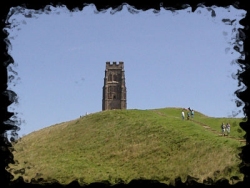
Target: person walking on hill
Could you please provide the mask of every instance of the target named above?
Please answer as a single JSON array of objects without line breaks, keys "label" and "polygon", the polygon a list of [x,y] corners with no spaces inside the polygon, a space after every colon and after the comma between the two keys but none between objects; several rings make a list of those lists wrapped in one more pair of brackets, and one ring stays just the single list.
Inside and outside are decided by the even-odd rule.
[{"label": "person walking on hill", "polygon": [[194,115],[194,110],[192,108],[191,112],[191,116],[193,119]]},{"label": "person walking on hill", "polygon": [[226,124],[226,128],[227,136],[228,136],[230,132],[230,124],[228,123]]},{"label": "person walking on hill", "polygon": [[187,120],[191,119],[190,118],[190,112],[188,112],[187,115]]},{"label": "person walking on hill", "polygon": [[182,118],[184,121],[185,118],[185,114],[183,110],[182,112]]},{"label": "person walking on hill", "polygon": [[226,127],[224,123],[222,123],[221,127],[222,131],[222,135],[225,136],[225,129]]}]

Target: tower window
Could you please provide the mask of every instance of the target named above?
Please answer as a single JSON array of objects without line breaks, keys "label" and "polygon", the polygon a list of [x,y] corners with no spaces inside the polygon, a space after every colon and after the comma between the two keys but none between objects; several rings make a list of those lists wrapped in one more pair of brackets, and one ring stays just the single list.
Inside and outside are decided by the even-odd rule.
[{"label": "tower window", "polygon": [[108,79],[108,81],[112,81],[112,74],[109,74]]},{"label": "tower window", "polygon": [[117,81],[121,81],[121,74],[118,74],[118,78]]},{"label": "tower window", "polygon": [[108,93],[108,99],[112,99],[112,94],[110,93]]}]

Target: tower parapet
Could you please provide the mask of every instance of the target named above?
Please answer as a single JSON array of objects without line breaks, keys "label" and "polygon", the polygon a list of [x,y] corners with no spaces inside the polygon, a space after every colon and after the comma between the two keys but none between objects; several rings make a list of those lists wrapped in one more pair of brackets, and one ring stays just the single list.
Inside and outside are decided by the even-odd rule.
[{"label": "tower parapet", "polygon": [[106,62],[106,70],[107,68],[110,69],[124,69],[124,62],[119,62],[117,65],[117,62],[113,62],[113,64],[109,63],[111,62]]}]

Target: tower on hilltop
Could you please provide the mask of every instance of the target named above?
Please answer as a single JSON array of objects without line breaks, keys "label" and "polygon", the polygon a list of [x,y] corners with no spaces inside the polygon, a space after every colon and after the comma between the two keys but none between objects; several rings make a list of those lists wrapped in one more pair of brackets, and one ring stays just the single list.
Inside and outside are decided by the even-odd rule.
[{"label": "tower on hilltop", "polygon": [[120,61],[118,65],[115,61],[112,65],[110,62],[106,62],[106,66],[104,82],[103,91],[102,108],[103,112],[104,110],[119,109],[126,109],[126,93],[125,80],[124,67],[124,63]]}]

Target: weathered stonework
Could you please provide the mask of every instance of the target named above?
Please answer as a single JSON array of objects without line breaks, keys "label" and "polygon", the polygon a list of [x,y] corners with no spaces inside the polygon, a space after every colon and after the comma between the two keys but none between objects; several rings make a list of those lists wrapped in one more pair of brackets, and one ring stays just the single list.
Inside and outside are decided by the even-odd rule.
[{"label": "weathered stonework", "polygon": [[113,64],[110,64],[110,62],[106,62],[106,66],[104,82],[103,91],[102,108],[103,112],[104,110],[119,109],[125,109],[127,108],[126,103],[126,94],[125,79],[124,68],[124,64],[123,62],[119,62],[119,64],[116,64],[116,62],[113,62]]}]

